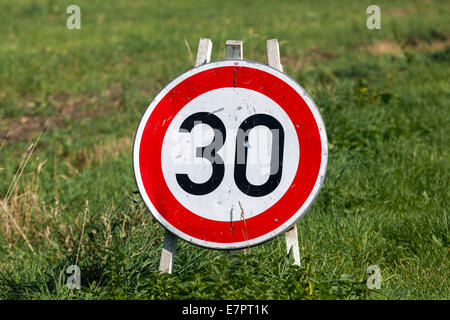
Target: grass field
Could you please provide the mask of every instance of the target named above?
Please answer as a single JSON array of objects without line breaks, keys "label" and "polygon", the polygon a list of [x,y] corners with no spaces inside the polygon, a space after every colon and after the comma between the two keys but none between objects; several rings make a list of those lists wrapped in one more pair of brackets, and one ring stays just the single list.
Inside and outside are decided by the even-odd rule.
[{"label": "grass field", "polygon": [[[448,299],[450,295],[449,231],[450,107],[450,4],[446,1],[378,1],[381,11],[381,30],[368,30],[366,9],[373,1],[205,1],[62,1],[0,0],[0,299],[413,299]],[[224,59],[226,39],[244,40],[244,59],[266,62],[266,39],[279,39],[284,71],[302,85],[314,99],[324,119],[329,141],[329,163],[324,187],[307,216],[298,223],[302,265],[296,268],[285,254],[284,237],[279,237],[240,255],[200,248],[180,241],[172,275],[157,273],[164,231],[147,211],[136,191],[131,158],[132,143],[139,120],[152,98],[171,80],[193,66],[199,37],[210,38],[213,42],[212,60]],[[66,286],[66,268],[73,263],[81,267],[82,289],[70,291]],[[67,30],[65,10],[72,3],[81,7],[81,30]],[[366,268],[373,264],[380,266],[382,278],[381,290],[368,290]]]}]

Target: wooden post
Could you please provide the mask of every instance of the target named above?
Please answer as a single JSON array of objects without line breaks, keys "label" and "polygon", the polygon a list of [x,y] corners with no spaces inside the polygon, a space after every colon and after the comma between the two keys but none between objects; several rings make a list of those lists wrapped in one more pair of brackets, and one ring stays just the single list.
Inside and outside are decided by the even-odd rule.
[{"label": "wooden post", "polygon": [[268,63],[271,67],[275,68],[282,72],[283,72],[283,68],[281,62],[280,56],[279,45],[277,39],[270,39],[272,40],[267,40]]},{"label": "wooden post", "polygon": [[243,58],[243,45],[242,41],[238,40],[227,40],[226,43],[226,60],[242,60]]},{"label": "wooden post", "polygon": [[209,39],[204,38],[200,38],[199,43],[197,54],[196,62],[195,65],[196,67],[206,63],[210,62],[211,53],[212,49],[212,41]]},{"label": "wooden post", "polygon": [[163,247],[160,260],[159,271],[163,273],[167,273],[171,274],[172,272],[175,255],[176,251],[177,243],[177,237],[172,233],[168,230],[166,230],[164,240]]},{"label": "wooden post", "polygon": [[[168,230],[166,230],[165,235],[163,247],[160,260],[159,271],[163,273],[167,273],[171,274],[173,269],[173,265],[175,257],[177,244],[177,237],[172,233]],[[199,43],[195,66],[199,66],[206,63],[210,62],[211,53],[212,49],[212,42],[210,39],[202,38],[199,41]]]},{"label": "wooden post", "polygon": [[[294,265],[300,266],[300,255],[298,239],[297,225],[295,224],[293,228],[286,232],[285,235],[287,253],[288,255],[292,249],[294,261],[293,264]],[[272,67],[277,69],[283,73],[283,68],[281,62],[280,56],[279,45],[277,39],[267,40],[268,64]]]},{"label": "wooden post", "polygon": [[294,265],[300,266],[300,253],[298,239],[298,235],[297,226],[295,223],[294,227],[287,231],[285,234],[286,246],[288,256],[291,250],[292,250],[294,259],[293,264]]},{"label": "wooden post", "polygon": [[[243,42],[239,40],[227,40],[226,43],[226,60],[242,60],[243,58]],[[235,249],[231,250],[228,250],[228,251],[230,255],[234,255],[245,254],[246,253],[245,249]]]}]

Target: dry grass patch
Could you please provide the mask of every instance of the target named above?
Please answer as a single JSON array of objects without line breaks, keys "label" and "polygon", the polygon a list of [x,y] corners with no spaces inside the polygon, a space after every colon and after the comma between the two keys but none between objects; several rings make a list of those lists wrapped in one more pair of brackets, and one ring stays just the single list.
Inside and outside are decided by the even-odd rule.
[{"label": "dry grass patch", "polygon": [[71,155],[66,163],[70,170],[72,175],[77,175],[80,171],[101,163],[110,158],[119,156],[127,152],[131,153],[133,141],[133,137],[129,136],[125,136],[120,138],[113,138],[112,140],[104,141],[90,147],[84,147]]}]

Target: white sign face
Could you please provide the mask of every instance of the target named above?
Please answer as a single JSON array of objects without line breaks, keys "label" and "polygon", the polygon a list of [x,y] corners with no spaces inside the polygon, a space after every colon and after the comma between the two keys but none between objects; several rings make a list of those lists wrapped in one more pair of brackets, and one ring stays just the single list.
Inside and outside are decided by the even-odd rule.
[{"label": "white sign face", "polygon": [[[280,106],[266,96],[258,92],[241,88],[222,88],[209,91],[197,97],[187,104],[174,118],[166,131],[161,154],[161,159],[163,174],[169,189],[178,201],[187,209],[204,218],[220,221],[238,221],[241,217],[240,202],[243,208],[247,208],[244,215],[247,219],[259,214],[275,204],[289,188],[296,173],[299,156],[298,141],[294,126],[287,115]],[[237,132],[241,123],[246,119],[255,114],[267,114],[273,116],[282,124],[285,135],[284,146],[285,150],[282,176],[278,186],[269,195],[262,197],[256,197],[247,195],[239,189],[234,181],[234,169]],[[191,132],[179,132],[183,120],[199,112],[205,112],[213,114],[222,121],[226,130],[226,138],[223,145],[217,152],[223,160],[225,168],[222,183],[214,190],[200,197],[185,191],[177,181],[175,173],[186,173],[191,180],[199,184],[207,181],[213,175],[211,163],[206,158],[196,157],[196,148],[207,146],[213,141],[214,131],[210,126],[203,124],[196,125]],[[249,132],[246,174],[249,182],[254,185],[262,185],[269,179],[272,148],[272,134],[269,128],[261,125],[255,127]]]},{"label": "white sign face", "polygon": [[301,87],[286,75],[265,65],[246,61],[221,61],[200,66],[189,71],[177,78],[164,88],[152,102],[143,116],[136,135],[133,158],[136,180],[143,200],[155,218],[164,226],[180,238],[205,247],[224,249],[235,249],[255,245],[274,237],[290,228],[307,210],[318,193],[325,174],[327,159],[327,146],[325,129],[319,113],[312,100]]}]

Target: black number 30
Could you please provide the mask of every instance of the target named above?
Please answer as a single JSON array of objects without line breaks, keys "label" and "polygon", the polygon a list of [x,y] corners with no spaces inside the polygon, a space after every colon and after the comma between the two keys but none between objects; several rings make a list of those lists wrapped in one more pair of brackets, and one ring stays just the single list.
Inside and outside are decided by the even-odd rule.
[{"label": "black number 30", "polygon": [[[236,138],[236,146],[234,170],[234,179],[237,186],[241,191],[249,196],[256,197],[262,197],[274,191],[281,181],[284,145],[284,131],[282,126],[278,120],[271,116],[266,114],[256,114],[249,117],[240,124]],[[179,129],[180,132],[191,132],[194,127],[199,124],[208,124],[214,131],[214,137],[212,142],[208,146],[202,147],[197,147],[195,156],[204,158],[211,162],[212,168],[212,175],[205,183],[196,183],[191,180],[187,174],[176,174],[176,178],[178,183],[183,190],[194,195],[205,195],[215,190],[223,180],[225,171],[223,160],[217,153],[224,144],[226,137],[226,131],[223,123],[216,115],[206,112],[198,112],[190,116],[184,120]],[[272,134],[272,144],[270,170],[270,175],[267,181],[261,185],[254,185],[249,182],[246,175],[248,151],[247,145],[250,131],[257,126],[264,126],[271,130]]]}]

